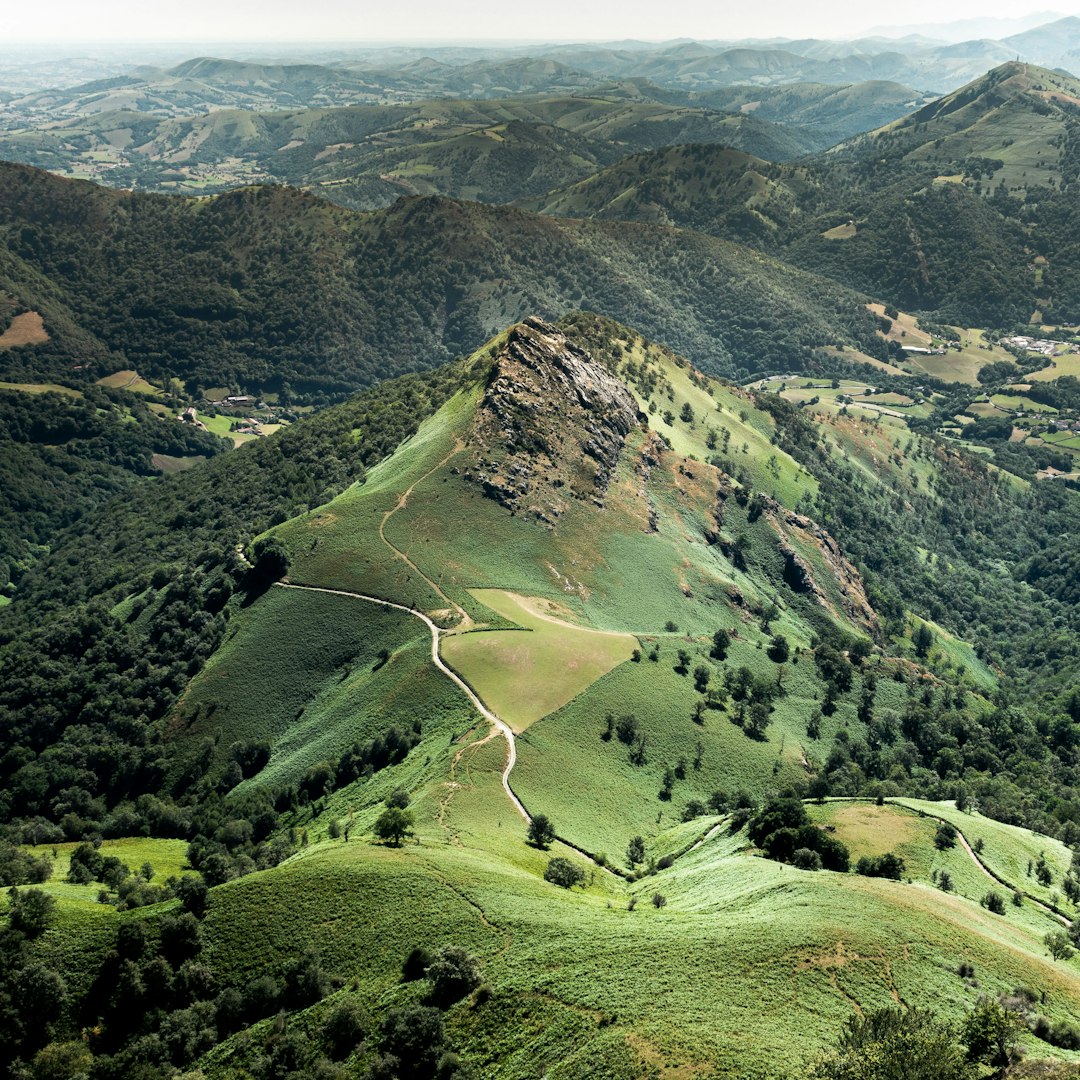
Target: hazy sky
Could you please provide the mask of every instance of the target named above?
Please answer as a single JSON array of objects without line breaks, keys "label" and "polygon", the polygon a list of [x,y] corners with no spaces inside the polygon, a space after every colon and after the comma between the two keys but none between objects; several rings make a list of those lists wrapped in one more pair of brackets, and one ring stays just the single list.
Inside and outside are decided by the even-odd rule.
[{"label": "hazy sky", "polygon": [[875,24],[943,22],[980,16],[1015,17],[1033,9],[1017,9],[1013,0],[908,0],[902,7],[884,8],[842,0],[773,0],[767,3],[735,3],[713,0],[539,0],[525,4],[517,0],[414,0],[396,3],[378,0],[176,0],[35,0],[5,5],[3,35],[6,41],[263,41],[363,41],[432,39],[615,40],[622,38],[660,40],[673,38],[726,39],[745,37],[854,36]]}]

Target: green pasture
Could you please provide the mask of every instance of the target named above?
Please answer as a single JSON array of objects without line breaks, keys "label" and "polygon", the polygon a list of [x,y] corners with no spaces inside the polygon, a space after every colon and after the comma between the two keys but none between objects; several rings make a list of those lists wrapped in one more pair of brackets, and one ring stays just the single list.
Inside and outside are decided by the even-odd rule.
[{"label": "green pasture", "polygon": [[516,731],[523,730],[541,717],[561,707],[618,664],[630,658],[638,639],[626,634],[614,634],[578,627],[543,611],[556,606],[549,601],[541,605],[501,590],[471,590],[473,597],[519,628],[471,632],[443,638],[442,657],[474,688],[488,706]]}]

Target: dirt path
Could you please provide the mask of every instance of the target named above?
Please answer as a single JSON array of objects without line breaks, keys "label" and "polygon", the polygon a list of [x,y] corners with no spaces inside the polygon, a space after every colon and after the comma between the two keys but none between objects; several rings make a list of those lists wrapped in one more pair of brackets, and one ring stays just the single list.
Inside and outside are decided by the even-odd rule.
[{"label": "dirt path", "polygon": [[479,713],[507,740],[508,748],[507,760],[501,775],[502,785],[515,809],[527,823],[532,820],[510,785],[509,776],[516,762],[516,742],[514,734],[510,727],[486,706],[468,684],[442,660],[439,649],[441,630],[426,614],[415,609],[372,596],[344,590],[279,582],[275,582],[276,587],[345,596],[405,612],[423,621],[431,633],[431,656],[433,664],[462,690]]},{"label": "dirt path", "polygon": [[461,439],[457,439],[452,451],[431,469],[416,480],[400,495],[396,504],[389,510],[384,513],[379,528],[379,537],[389,549],[427,583],[434,593],[439,596],[450,609],[458,613],[459,621],[458,630],[472,626],[472,620],[462,607],[450,599],[434,581],[420,570],[407,554],[391,542],[385,535],[385,528],[391,517],[407,506],[408,498],[416,487],[448,462],[464,448],[465,444]]}]

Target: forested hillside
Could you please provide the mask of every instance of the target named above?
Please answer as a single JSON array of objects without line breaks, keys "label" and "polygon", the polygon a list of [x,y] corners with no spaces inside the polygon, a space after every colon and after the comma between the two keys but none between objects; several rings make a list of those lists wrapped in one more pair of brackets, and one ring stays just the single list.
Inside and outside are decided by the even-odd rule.
[{"label": "forested hillside", "polygon": [[800,367],[820,345],[850,343],[874,351],[874,324],[856,293],[703,235],[631,224],[566,222],[514,210],[435,199],[404,200],[382,213],[354,214],[290,189],[252,188],[201,201],[113,192],[20,167],[0,167],[0,225],[8,243],[1,289],[44,316],[49,343],[4,353],[5,371],[68,371],[89,359],[101,373],[125,366],[160,380],[178,376],[191,388],[238,385],[251,391],[279,389],[283,380],[307,395],[337,395],[403,371],[430,368],[473,350],[502,325],[532,310],[550,316],[581,306],[636,320],[716,373]]}]

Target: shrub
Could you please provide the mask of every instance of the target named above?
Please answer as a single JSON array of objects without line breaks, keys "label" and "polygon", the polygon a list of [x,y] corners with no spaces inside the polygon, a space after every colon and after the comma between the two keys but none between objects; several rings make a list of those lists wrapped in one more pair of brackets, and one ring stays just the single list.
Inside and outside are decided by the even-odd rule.
[{"label": "shrub", "polygon": [[432,983],[432,999],[435,1003],[445,1006],[456,1002],[480,984],[481,980],[479,961],[462,947],[448,946],[437,951],[426,971],[426,976]]},{"label": "shrub", "polygon": [[662,893],[656,892],[651,898],[651,902],[656,909],[660,909],[667,905],[667,899]]},{"label": "shrub", "polygon": [[992,890],[985,894],[980,902],[983,907],[995,914],[1000,915],[1004,915],[1005,911],[1005,902],[1001,894]]},{"label": "shrub", "polygon": [[332,1059],[340,1061],[348,1057],[366,1037],[367,1025],[364,1010],[358,1001],[352,997],[347,997],[340,1001],[331,1009],[322,1025],[322,1039],[329,1055]]},{"label": "shrub", "polygon": [[550,860],[544,873],[545,880],[564,888],[569,889],[576,885],[583,885],[585,878],[584,871],[569,860],[559,855]]},{"label": "shrub", "polygon": [[792,855],[791,860],[791,864],[799,869],[809,871],[816,871],[822,869],[822,860],[820,855],[817,851],[804,847],[796,850]]},{"label": "shrub", "polygon": [[410,1005],[391,1009],[382,1023],[380,1047],[384,1055],[392,1056],[402,1063],[408,1063],[408,1069],[401,1071],[400,1076],[430,1076],[434,1073],[445,1044],[445,1037],[442,1016],[437,1008],[419,1005]]},{"label": "shrub", "polygon": [[837,1050],[819,1061],[809,1074],[812,1080],[944,1080],[969,1080],[970,1071],[963,1052],[950,1030],[931,1013],[916,1009],[886,1008],[851,1017],[840,1038]]},{"label": "shrub", "polygon": [[643,862],[645,858],[645,848],[642,836],[634,836],[628,844],[627,853],[627,861],[631,867]]},{"label": "shrub", "polygon": [[892,853],[887,853],[880,856],[864,856],[859,859],[856,865],[856,872],[863,876],[887,878],[893,880],[901,880],[906,867],[903,858]]},{"label": "shrub", "polygon": [[943,851],[951,848],[955,846],[957,837],[957,831],[955,827],[945,821],[938,825],[934,839],[934,843],[936,848]]}]

